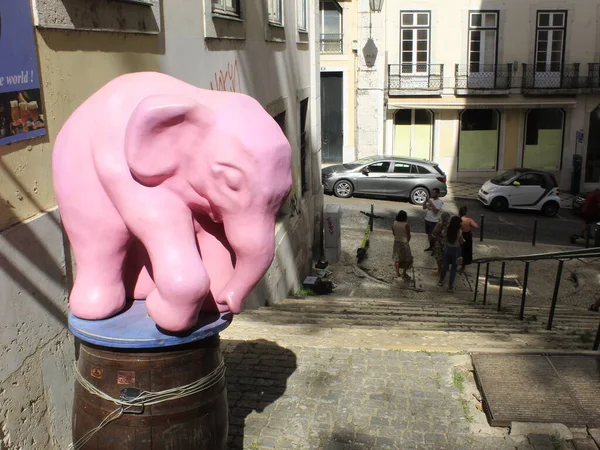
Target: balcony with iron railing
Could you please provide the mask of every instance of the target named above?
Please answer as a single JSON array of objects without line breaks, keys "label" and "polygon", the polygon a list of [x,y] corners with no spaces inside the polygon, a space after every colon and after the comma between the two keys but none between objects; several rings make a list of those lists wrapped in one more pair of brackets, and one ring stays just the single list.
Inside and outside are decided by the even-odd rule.
[{"label": "balcony with iron railing", "polygon": [[543,63],[535,64],[523,64],[522,83],[522,93],[526,95],[572,95],[586,91],[588,82],[585,78],[581,78],[579,73],[580,65],[579,63],[566,64],[554,63],[549,64]]},{"label": "balcony with iron railing", "polygon": [[388,67],[388,96],[438,96],[442,94],[443,86],[443,64],[413,64],[406,63],[402,64],[390,64]]},{"label": "balcony with iron railing", "polygon": [[590,93],[600,93],[600,63],[588,63],[588,67],[587,84]]},{"label": "balcony with iron railing", "polygon": [[343,34],[320,34],[320,54],[343,54]]},{"label": "balcony with iron railing", "polygon": [[512,86],[512,82],[513,64],[503,64],[499,65],[493,64],[486,64],[472,63],[467,65],[456,64],[455,69],[455,89],[456,95],[508,95]]}]

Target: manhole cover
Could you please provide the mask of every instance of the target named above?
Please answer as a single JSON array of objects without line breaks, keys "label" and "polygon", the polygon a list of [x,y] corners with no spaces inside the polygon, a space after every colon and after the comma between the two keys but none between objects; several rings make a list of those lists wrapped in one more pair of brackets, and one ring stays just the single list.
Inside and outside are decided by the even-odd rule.
[{"label": "manhole cover", "polygon": [[512,421],[531,422],[562,423],[573,426],[600,426],[600,356],[527,355],[475,354],[473,360],[476,376],[482,392],[491,426],[510,426]]},{"label": "manhole cover", "polygon": [[[514,288],[521,289],[521,284],[517,278],[513,277],[504,277],[503,287],[508,288]],[[500,276],[494,276],[490,275],[488,278],[488,284],[495,286],[500,286]],[[485,275],[482,280],[485,281]]]}]

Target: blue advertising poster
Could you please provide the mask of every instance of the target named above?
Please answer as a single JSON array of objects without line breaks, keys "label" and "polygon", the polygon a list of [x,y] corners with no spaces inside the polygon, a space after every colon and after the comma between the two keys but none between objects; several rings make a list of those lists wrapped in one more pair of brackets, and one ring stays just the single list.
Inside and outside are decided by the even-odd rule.
[{"label": "blue advertising poster", "polygon": [[31,12],[30,2],[26,0],[0,0],[0,145],[41,136],[46,133],[46,129],[41,99],[37,54]]}]

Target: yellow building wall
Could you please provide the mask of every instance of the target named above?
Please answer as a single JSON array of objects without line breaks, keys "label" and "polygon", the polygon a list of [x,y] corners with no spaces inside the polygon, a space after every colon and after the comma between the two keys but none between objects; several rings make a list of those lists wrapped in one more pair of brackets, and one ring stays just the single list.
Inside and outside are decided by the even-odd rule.
[{"label": "yellow building wall", "polygon": [[504,141],[504,148],[502,168],[507,169],[520,166],[518,159],[519,149],[519,143],[520,121],[521,111],[508,110],[504,112],[505,116]]},{"label": "yellow building wall", "polygon": [[40,75],[42,86],[42,99],[47,128],[47,136],[0,147],[0,231],[55,206],[51,172],[52,145],[58,132],[73,111],[87,98],[110,80],[122,74],[135,71],[160,70],[159,55],[163,49],[159,36],[110,33],[68,31],[64,30],[45,30],[36,32],[40,65]]},{"label": "yellow building wall", "polygon": [[455,127],[458,111],[454,110],[441,110],[436,113],[436,126],[440,126],[439,135],[439,157],[452,157],[456,155],[455,140]]}]

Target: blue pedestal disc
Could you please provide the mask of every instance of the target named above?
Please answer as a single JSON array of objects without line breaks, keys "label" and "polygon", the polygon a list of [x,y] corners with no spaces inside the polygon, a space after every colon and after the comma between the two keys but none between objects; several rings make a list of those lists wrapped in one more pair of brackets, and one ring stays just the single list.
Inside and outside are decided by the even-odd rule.
[{"label": "blue pedestal disc", "polygon": [[144,348],[161,348],[186,344],[213,336],[227,328],[233,319],[233,313],[201,313],[198,324],[192,329],[183,333],[174,334],[159,329],[147,312],[145,300],[129,301],[126,309],[119,314],[110,318],[101,320],[86,320],[75,317],[71,312],[68,321],[69,330],[78,338],[88,343],[107,347],[139,349]]}]

